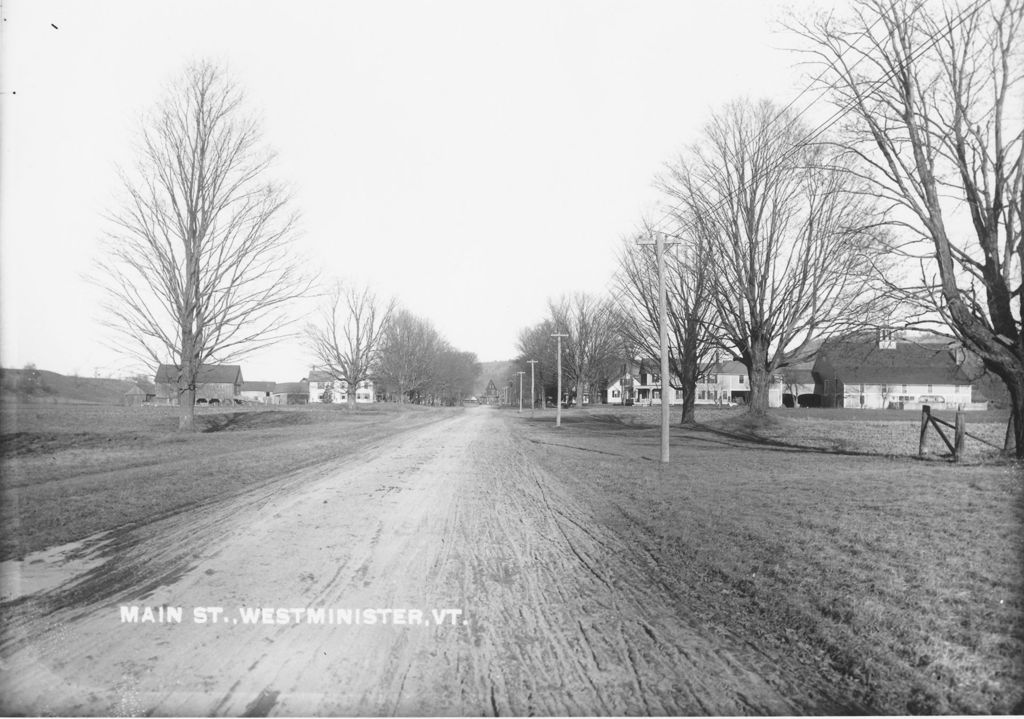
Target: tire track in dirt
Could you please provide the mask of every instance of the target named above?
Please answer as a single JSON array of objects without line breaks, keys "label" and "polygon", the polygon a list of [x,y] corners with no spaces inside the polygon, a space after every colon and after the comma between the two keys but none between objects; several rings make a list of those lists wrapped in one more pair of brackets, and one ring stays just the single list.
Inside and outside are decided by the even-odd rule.
[{"label": "tire track in dirt", "polygon": [[[118,558],[146,578],[101,595],[89,595],[52,615],[24,617],[22,641],[3,650],[4,709],[59,714],[373,715],[784,714],[825,711],[832,706],[820,692],[795,692],[778,667],[739,637],[703,623],[670,581],[655,580],[647,552],[596,519],[592,509],[537,463],[519,425],[494,410],[479,408],[382,442],[378,452],[365,452],[331,469],[264,488],[227,503],[132,530],[138,546],[119,548]],[[116,604],[144,599],[151,606],[295,607],[462,609],[467,624],[418,626],[270,624],[119,624]]]}]

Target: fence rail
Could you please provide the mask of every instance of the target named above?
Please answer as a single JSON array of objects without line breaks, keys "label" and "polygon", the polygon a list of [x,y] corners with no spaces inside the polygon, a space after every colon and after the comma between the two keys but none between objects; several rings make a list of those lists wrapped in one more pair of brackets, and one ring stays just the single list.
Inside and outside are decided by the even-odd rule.
[{"label": "fence rail", "polygon": [[[951,453],[954,462],[959,462],[963,457],[965,441],[968,437],[988,446],[1003,451],[1009,451],[1011,447],[1013,418],[1011,414],[1003,447],[968,432],[967,433],[965,416],[961,409],[957,409],[954,422],[949,422],[932,415],[930,405],[923,405],[919,444],[919,456],[923,456],[926,450],[928,427],[932,427],[942,440]],[[952,431],[952,442],[943,430],[943,426]]]}]

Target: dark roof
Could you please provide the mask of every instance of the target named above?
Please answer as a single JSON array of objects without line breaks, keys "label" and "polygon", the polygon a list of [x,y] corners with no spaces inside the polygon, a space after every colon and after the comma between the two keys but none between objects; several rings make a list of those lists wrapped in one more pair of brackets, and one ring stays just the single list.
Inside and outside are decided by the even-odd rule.
[{"label": "dark roof", "polygon": [[940,345],[919,343],[907,341],[896,341],[893,347],[880,348],[877,342],[865,339],[831,341],[822,346],[819,355],[829,367],[823,367],[821,363],[815,365],[815,371],[827,376],[827,369],[831,369],[835,376],[846,383],[931,384],[970,384],[970,380],[959,370],[955,358],[948,348]]},{"label": "dark roof", "polygon": [[308,394],[308,383],[304,381],[299,382],[283,383],[277,383],[273,393],[277,394]]},{"label": "dark roof", "polygon": [[270,392],[274,391],[276,384],[275,382],[263,381],[248,381],[242,383],[242,391],[261,391],[265,392],[270,391]]},{"label": "dark roof", "polygon": [[745,376],[748,374],[747,367],[741,362],[732,360],[713,365],[709,372],[715,374],[719,374],[740,375]]},{"label": "dark roof", "polygon": [[338,381],[337,378],[328,372],[323,370],[311,370],[308,376],[308,381],[315,382],[327,382]]},{"label": "dark roof", "polygon": [[[242,381],[240,365],[205,365],[200,368],[196,380],[197,384],[219,383],[234,384]],[[155,383],[161,383],[176,384],[180,370],[178,366],[161,364],[156,372]]]}]

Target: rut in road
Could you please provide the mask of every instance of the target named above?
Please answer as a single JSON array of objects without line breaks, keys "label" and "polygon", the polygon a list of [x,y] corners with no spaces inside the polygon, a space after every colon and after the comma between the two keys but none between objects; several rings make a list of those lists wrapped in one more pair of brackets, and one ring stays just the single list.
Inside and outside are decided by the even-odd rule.
[{"label": "rut in road", "polygon": [[[5,708],[75,714],[111,713],[252,715],[513,714],[790,714],[835,709],[824,688],[799,686],[744,638],[694,620],[670,583],[651,576],[637,549],[595,521],[585,504],[533,461],[516,426],[494,410],[479,408],[385,442],[328,473],[289,483],[286,491],[240,498],[210,511],[158,523],[158,533],[134,550],[125,547],[120,559],[144,567],[145,553],[172,546],[191,563],[173,575],[143,576],[144,597],[136,586],[93,606],[70,608],[61,616],[27,623],[29,642],[4,653]],[[155,606],[300,607],[462,609],[466,625],[417,626],[205,625],[119,625],[115,605],[127,599]]]}]

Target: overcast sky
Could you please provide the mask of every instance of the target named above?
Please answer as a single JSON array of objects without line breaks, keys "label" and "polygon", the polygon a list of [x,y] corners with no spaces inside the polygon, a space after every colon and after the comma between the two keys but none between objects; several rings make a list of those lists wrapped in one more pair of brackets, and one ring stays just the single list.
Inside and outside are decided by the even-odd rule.
[{"label": "overcast sky", "polygon": [[[191,60],[210,59],[223,64],[246,91],[248,108],[263,117],[264,141],[279,153],[274,175],[291,186],[303,226],[295,250],[326,275],[366,282],[432,322],[452,344],[487,361],[513,357],[518,330],[544,318],[548,298],[575,291],[604,292],[614,272],[616,251],[645,215],[658,218],[654,177],[698,132],[711,111],[736,96],[792,100],[808,82],[780,22],[788,11],[805,14],[821,3],[750,0],[727,2],[271,2],[59,2],[3,0],[0,114],[0,356],[4,368],[27,364],[64,373],[116,375],[141,367],[103,345],[98,290],[81,278],[98,254],[105,214],[118,198],[117,165],[130,165],[139,122]],[[298,340],[263,351],[241,362],[246,380],[295,381],[305,376],[312,358]],[[808,116],[822,118],[829,110],[821,101]]]}]

